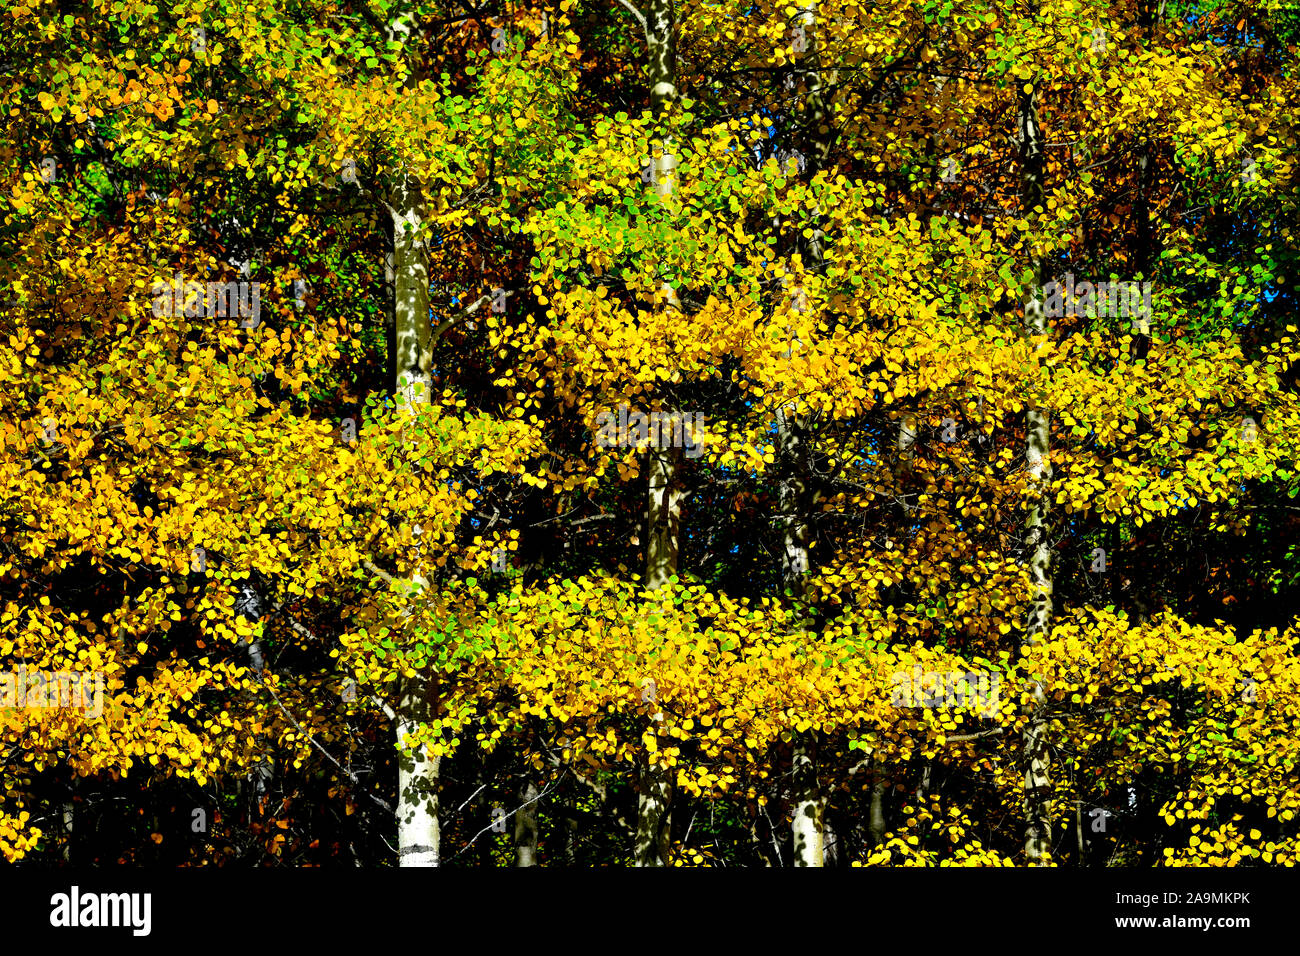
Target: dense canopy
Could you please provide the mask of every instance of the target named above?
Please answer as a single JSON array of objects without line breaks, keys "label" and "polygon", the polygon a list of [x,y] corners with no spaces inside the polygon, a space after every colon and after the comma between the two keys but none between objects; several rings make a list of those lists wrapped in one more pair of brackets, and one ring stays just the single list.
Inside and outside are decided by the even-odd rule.
[{"label": "dense canopy", "polygon": [[750,866],[1294,866],[1300,849],[1299,505],[1300,333],[1296,316],[1300,12],[1275,0],[811,0],[563,0],[475,5],[465,0],[12,0],[0,45],[0,850],[7,862],[78,864]]}]

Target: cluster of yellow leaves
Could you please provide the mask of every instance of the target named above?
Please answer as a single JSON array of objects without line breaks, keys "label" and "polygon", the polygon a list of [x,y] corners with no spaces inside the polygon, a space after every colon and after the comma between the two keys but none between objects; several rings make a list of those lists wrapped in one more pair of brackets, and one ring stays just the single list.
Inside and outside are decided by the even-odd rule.
[{"label": "cluster of yellow leaves", "polygon": [[1192,827],[1192,835],[1184,848],[1166,847],[1163,852],[1163,865],[1174,867],[1232,866],[1258,864],[1293,867],[1297,865],[1300,842],[1293,836],[1281,841],[1265,840],[1257,828],[1243,834],[1234,823],[1227,823],[1212,830],[1205,830],[1199,824]]}]

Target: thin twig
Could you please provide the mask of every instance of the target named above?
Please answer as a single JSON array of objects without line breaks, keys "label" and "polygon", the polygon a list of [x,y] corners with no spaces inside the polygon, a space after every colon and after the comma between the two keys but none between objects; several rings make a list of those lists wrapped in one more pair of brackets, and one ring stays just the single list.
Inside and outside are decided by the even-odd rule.
[{"label": "thin twig", "polygon": [[364,789],[360,780],[353,772],[344,767],[327,751],[315,740],[314,736],[307,732],[284,706],[274,691],[259,673],[258,678],[263,687],[268,691],[283,714],[307,740],[314,747],[353,782],[366,796],[391,814],[394,808],[381,798]]},{"label": "thin twig", "polygon": [[[502,820],[508,819],[518,812],[531,804],[536,802],[556,785],[552,783],[539,793],[533,799],[526,802],[517,808],[497,819]],[[494,819],[494,823],[475,834],[451,859],[456,859],[473,845],[479,837],[488,832],[497,824]]]},{"label": "thin twig", "polygon": [[635,17],[642,27],[646,38],[647,46],[651,44],[652,40],[650,34],[647,18],[627,0],[619,0],[619,3],[630,12]]}]

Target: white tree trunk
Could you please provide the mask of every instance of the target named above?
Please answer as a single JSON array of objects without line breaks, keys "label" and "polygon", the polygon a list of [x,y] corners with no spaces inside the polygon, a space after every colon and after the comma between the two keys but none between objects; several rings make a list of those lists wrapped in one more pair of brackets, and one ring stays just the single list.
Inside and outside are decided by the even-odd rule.
[{"label": "white tree trunk", "polygon": [[649,454],[646,572],[646,586],[651,589],[663,587],[677,571],[680,535],[681,507],[684,496],[677,484],[679,462],[679,450],[671,447],[660,448],[650,447]]},{"label": "white tree trunk", "polygon": [[[1050,495],[1051,467],[1049,462],[1050,412],[1034,405],[1038,397],[1034,392],[1026,416],[1026,466],[1035,492],[1024,521],[1024,554],[1030,576],[1031,602],[1023,644],[1030,648],[1048,636],[1053,609],[1053,588],[1047,518]],[[1046,696],[1040,680],[1031,677],[1023,744],[1025,839],[1026,858],[1029,865],[1044,864],[1051,848],[1051,801],[1050,756],[1046,737],[1048,724]],[[1028,92],[1019,92],[1018,122],[1021,146],[1021,185],[1022,215],[1028,219],[1034,215],[1034,207],[1043,205],[1045,168],[1037,99],[1037,83],[1030,84]],[[1033,255],[1030,264],[1037,281],[1024,302],[1024,329],[1036,351],[1046,344],[1050,331],[1041,296],[1047,279],[1042,258]]]},{"label": "white tree trunk", "polygon": [[[400,415],[411,416],[431,399],[431,362],[432,332],[429,313],[427,245],[417,233],[425,218],[424,200],[417,184],[403,175],[396,183],[389,204],[393,227],[392,268],[395,292],[394,309],[396,346],[394,386]],[[405,735],[415,732],[430,716],[431,685],[427,673],[403,679],[395,729],[399,768],[397,822],[400,866],[409,867],[439,866],[440,843],[438,782],[441,758],[429,756],[425,748],[408,751],[404,744]],[[411,578],[418,591],[426,584],[418,566]]]},{"label": "white tree trunk", "polygon": [[[650,447],[649,453],[645,584],[651,589],[663,587],[676,572],[679,552],[682,495],[678,486],[679,449]],[[633,841],[636,867],[666,867],[670,850],[672,785],[671,770],[663,765],[645,765],[638,781],[636,833]],[[650,0],[645,9],[651,109],[660,121],[677,98],[675,60],[675,11],[671,0]],[[675,194],[677,161],[670,136],[665,135],[662,156],[654,162],[656,191],[662,201],[670,201]],[[666,306],[676,306],[676,297],[669,288]]]},{"label": "white tree trunk", "polygon": [[[680,464],[680,453],[677,448],[651,448],[649,452],[648,485],[646,585],[651,589],[662,587],[677,570],[679,549],[682,494],[678,487],[677,474]],[[678,97],[675,82],[675,12],[671,0],[652,0],[646,7],[651,108],[660,120]],[[655,190],[661,201],[669,201],[675,196],[677,180],[677,159],[672,147],[672,139],[661,124],[664,134],[662,155],[653,161]],[[678,306],[676,294],[669,285],[662,290],[666,307]]]},{"label": "white tree trunk", "polygon": [[670,813],[672,796],[671,771],[663,766],[645,769],[642,774],[638,793],[635,841],[635,867],[667,867],[671,846],[671,824]]},{"label": "white tree trunk", "polygon": [[796,737],[793,755],[792,835],[793,839],[793,867],[822,867],[824,863],[824,822],[825,798],[818,785],[816,759],[807,736],[801,734]]},{"label": "white tree trunk", "polygon": [[539,811],[538,807],[539,791],[535,783],[530,779],[521,790],[521,805],[515,815],[515,839],[516,867],[537,867],[539,824]]},{"label": "white tree trunk", "polygon": [[399,865],[405,867],[431,867],[439,865],[440,837],[438,781],[441,757],[429,757],[424,747],[408,750],[401,745],[405,735],[414,732],[428,717],[427,699],[427,678],[422,675],[413,678],[402,678],[406,686],[400,699],[396,727],[399,771],[397,816],[398,822]]},{"label": "white tree trunk", "polygon": [[[782,466],[779,494],[781,512],[783,584],[798,597],[804,596],[811,567],[812,526],[808,516],[808,451],[802,439],[807,423],[790,407],[778,411],[776,426]],[[827,828],[825,817],[827,798],[818,781],[816,752],[818,742],[814,732],[797,733],[792,751],[792,865],[798,867],[824,867],[826,858]],[[830,106],[822,80],[816,34],[817,7],[815,3],[802,7],[797,20],[804,48],[799,71],[807,92],[805,102],[811,156],[805,157],[807,177],[811,178],[829,162],[831,125]],[[819,220],[814,226],[806,248],[808,269],[816,275],[824,271],[824,231]],[[790,358],[796,344],[792,340]]]},{"label": "white tree trunk", "polygon": [[395,385],[399,407],[405,414],[413,414],[415,405],[430,403],[432,330],[429,313],[428,249],[423,237],[417,238],[417,231],[425,220],[424,200],[416,184],[403,176],[394,188],[390,208],[393,230],[393,270],[395,295],[394,309],[396,330]]}]

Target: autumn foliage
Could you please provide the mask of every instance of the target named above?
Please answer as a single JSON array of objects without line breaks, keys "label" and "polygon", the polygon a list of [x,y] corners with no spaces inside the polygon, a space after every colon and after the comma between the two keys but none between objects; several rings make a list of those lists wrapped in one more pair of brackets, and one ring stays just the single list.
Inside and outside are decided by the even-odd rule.
[{"label": "autumn foliage", "polygon": [[[646,858],[638,824],[649,788],[661,787],[670,865],[1294,866],[1300,851],[1300,590],[1297,170],[1300,14],[1267,0],[1181,2],[1050,0],[794,3],[557,0],[551,5],[420,2],[13,0],[0,53],[0,672],[102,674],[101,707],[0,706],[0,853],[24,864],[395,865],[401,754],[436,756],[442,865],[628,865]],[[1074,283],[1150,282],[1150,312],[1128,315],[1100,296],[1048,314],[1046,335],[1027,335],[1025,300],[1068,274]],[[423,263],[430,307],[417,332],[431,388],[414,403],[398,389],[405,261]],[[1039,718],[1049,764],[1050,854],[1026,859],[1025,727]],[[1025,518],[1038,510],[1050,556],[1049,629],[1025,639],[1035,600]],[[676,98],[650,106],[655,16],[672,23]],[[209,308],[210,284],[257,284],[257,312]],[[647,518],[655,451],[670,455],[665,528]],[[816,806],[825,845],[811,851],[790,829],[803,806]],[[671,543],[672,579],[646,587],[654,535]],[[1035,459],[1029,415],[1046,414],[1050,447]],[[1024,177],[1040,164],[1042,204],[1028,209]],[[159,309],[159,282],[200,291]],[[397,713],[419,713],[416,732],[395,739]]]}]

